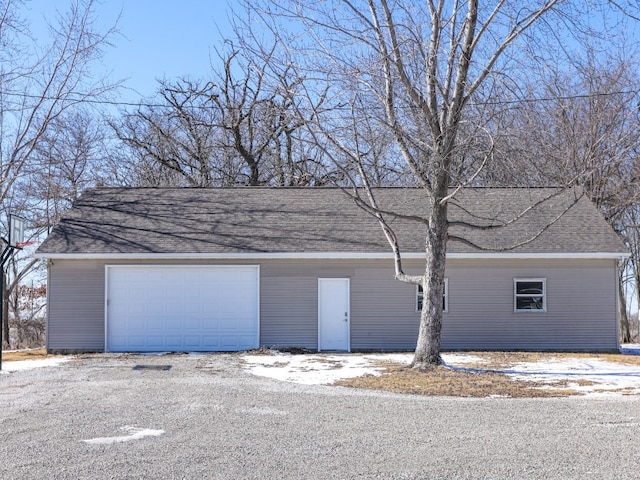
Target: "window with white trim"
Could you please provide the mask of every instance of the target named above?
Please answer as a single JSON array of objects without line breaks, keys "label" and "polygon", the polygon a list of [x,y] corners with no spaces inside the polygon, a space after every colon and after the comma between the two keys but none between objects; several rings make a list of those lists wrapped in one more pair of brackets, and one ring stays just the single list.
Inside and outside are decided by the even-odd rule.
[{"label": "window with white trim", "polygon": [[546,279],[542,278],[514,278],[514,312],[546,312]]},{"label": "window with white trim", "polygon": [[[418,284],[416,291],[416,311],[420,312],[422,309],[424,298],[424,294],[422,286]],[[445,277],[443,287],[443,312],[448,312],[448,278]]]}]

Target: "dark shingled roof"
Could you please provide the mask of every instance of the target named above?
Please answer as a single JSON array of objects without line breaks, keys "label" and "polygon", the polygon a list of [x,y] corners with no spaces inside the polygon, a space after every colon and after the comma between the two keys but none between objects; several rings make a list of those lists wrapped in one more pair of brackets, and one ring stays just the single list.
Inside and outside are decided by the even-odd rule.
[{"label": "dark shingled roof", "polygon": [[[326,252],[361,253],[390,253],[390,248],[375,218],[360,209],[350,197],[337,188],[273,188],[242,187],[225,189],[169,188],[97,188],[84,193],[39,248],[37,254],[44,257],[60,254],[78,255],[153,254],[321,253]],[[514,253],[625,253],[626,249],[620,239],[581,190],[468,188],[459,191],[449,208],[449,220],[485,226],[507,223],[504,227],[479,229],[453,224],[449,234],[464,237],[474,245],[457,241],[449,241],[448,252],[475,253],[486,251],[504,251]],[[411,215],[426,214],[429,203],[423,190],[406,188],[382,188],[375,191],[381,208]],[[420,222],[397,218],[390,221],[399,238],[402,252],[424,252],[425,226]]]}]

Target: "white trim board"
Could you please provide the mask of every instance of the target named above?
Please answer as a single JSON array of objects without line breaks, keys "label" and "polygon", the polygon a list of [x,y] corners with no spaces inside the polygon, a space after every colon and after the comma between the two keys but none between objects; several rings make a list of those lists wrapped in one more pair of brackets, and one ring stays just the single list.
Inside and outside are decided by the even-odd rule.
[{"label": "white trim board", "polygon": [[[302,252],[280,253],[68,253],[36,253],[32,257],[41,259],[96,260],[196,260],[200,259],[223,260],[257,260],[280,259],[393,259],[393,255],[389,253],[345,252]],[[629,252],[594,252],[572,253],[517,253],[495,252],[471,253],[458,253],[452,252],[447,254],[447,259],[619,259],[631,257]],[[425,253],[404,253],[401,258],[408,259],[421,259],[425,258]]]}]

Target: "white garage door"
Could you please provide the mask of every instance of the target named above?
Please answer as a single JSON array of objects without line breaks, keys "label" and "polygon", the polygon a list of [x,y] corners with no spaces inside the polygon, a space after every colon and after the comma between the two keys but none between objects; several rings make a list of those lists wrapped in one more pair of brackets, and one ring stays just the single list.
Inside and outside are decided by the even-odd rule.
[{"label": "white garage door", "polygon": [[259,270],[257,266],[147,266],[107,266],[107,287],[106,350],[138,352],[145,351],[232,351],[256,348],[259,342]]}]

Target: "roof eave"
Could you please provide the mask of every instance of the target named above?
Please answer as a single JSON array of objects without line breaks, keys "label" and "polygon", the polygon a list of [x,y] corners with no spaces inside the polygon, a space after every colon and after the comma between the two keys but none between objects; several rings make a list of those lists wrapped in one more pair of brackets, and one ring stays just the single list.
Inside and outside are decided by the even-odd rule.
[{"label": "roof eave", "polygon": [[[241,253],[40,253],[36,252],[32,257],[41,259],[92,260],[228,260],[315,259],[392,259],[394,255],[390,253],[368,252],[283,252],[267,253],[263,252]],[[630,252],[591,252],[559,253],[555,252],[541,253],[488,252],[466,253],[461,253],[451,252],[446,254],[448,259],[621,259],[630,257]],[[424,259],[425,253],[403,253],[401,258],[410,259]]]}]

